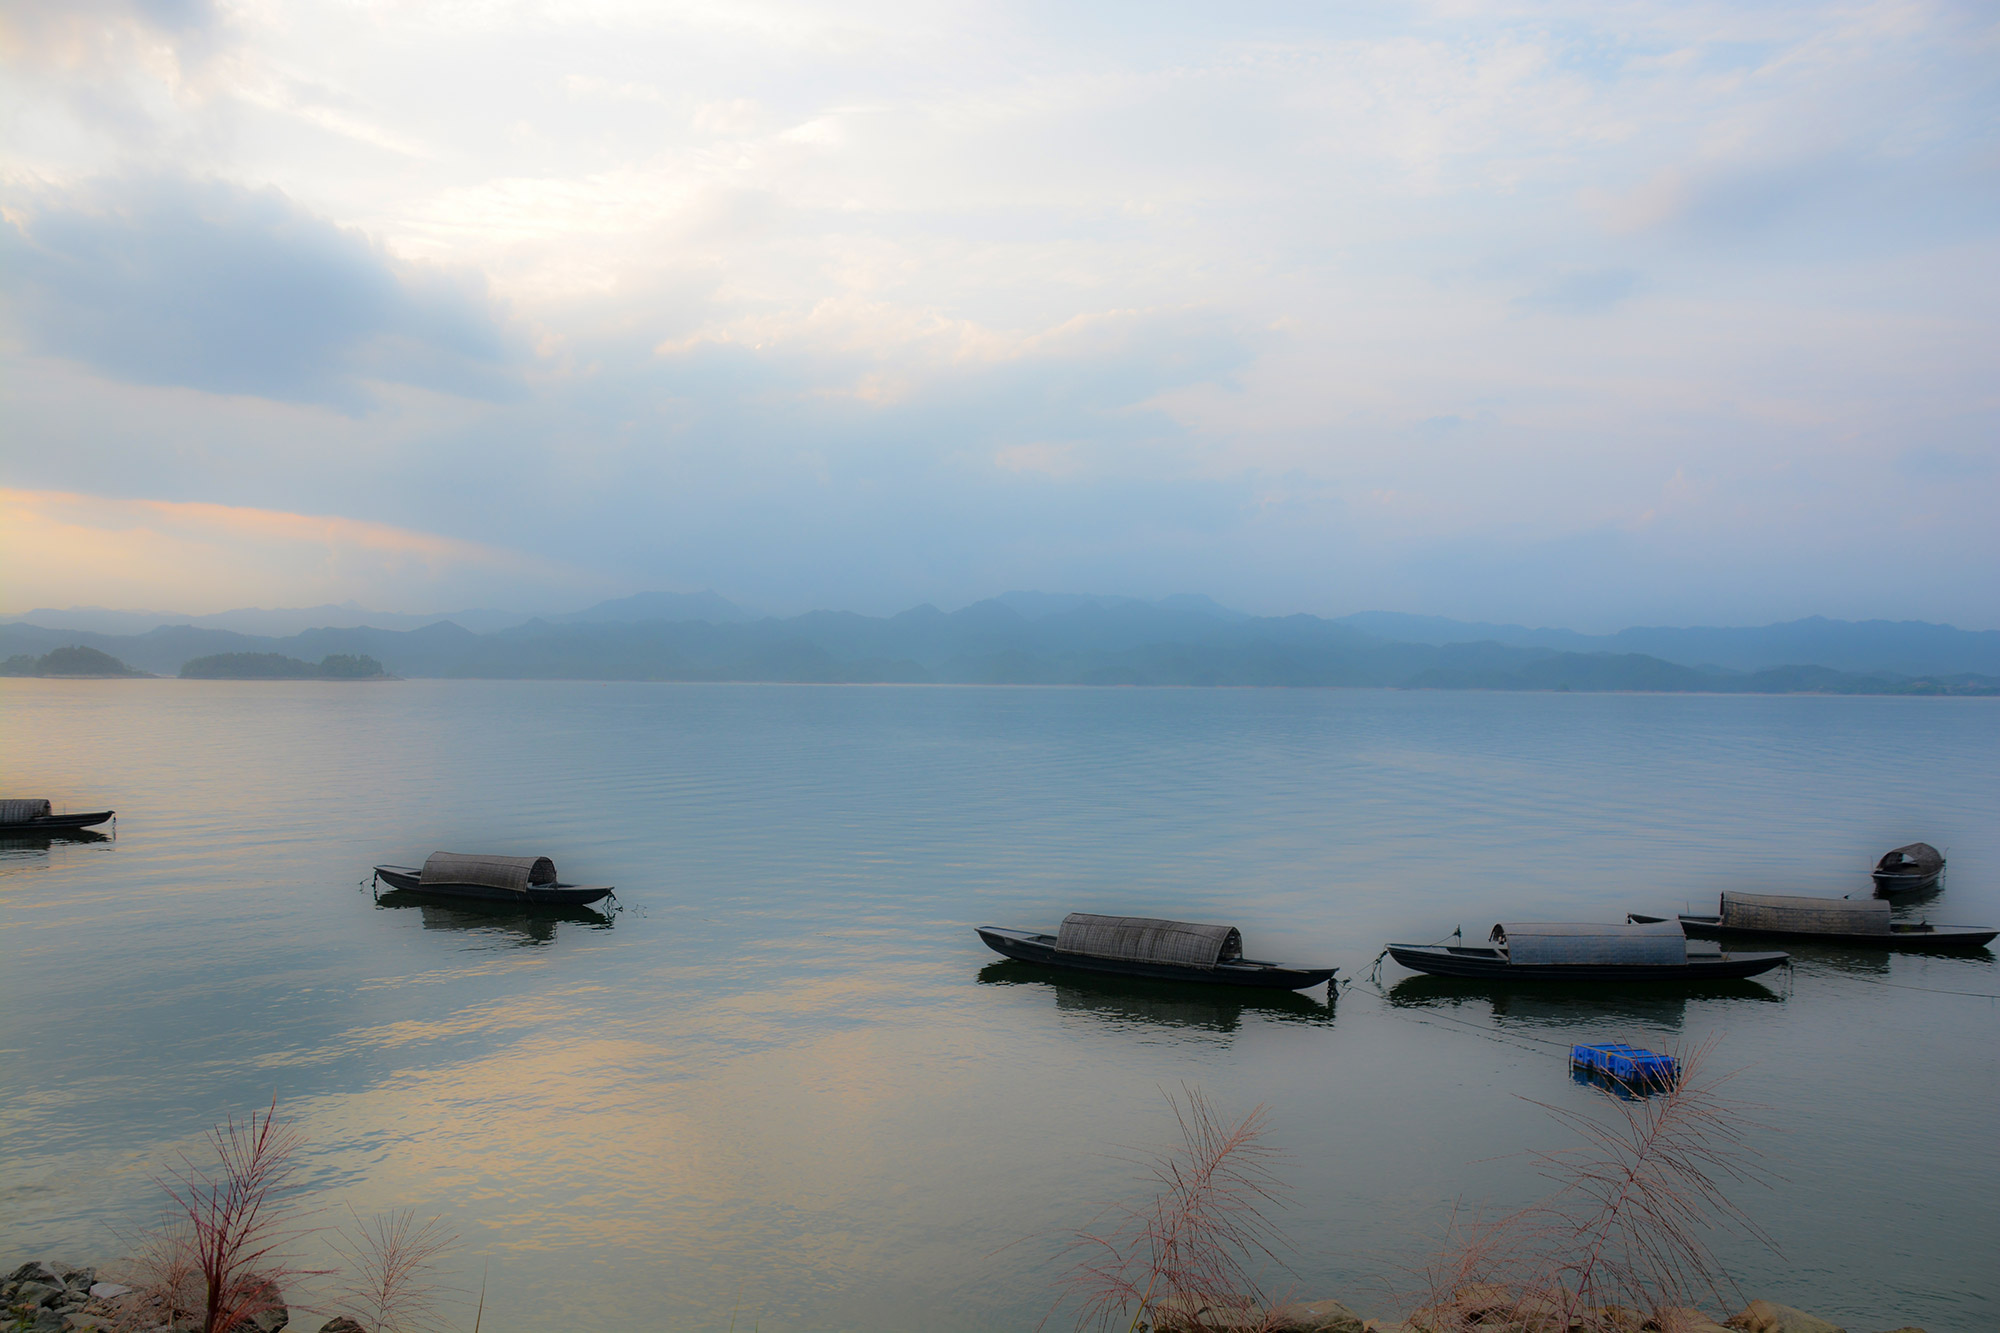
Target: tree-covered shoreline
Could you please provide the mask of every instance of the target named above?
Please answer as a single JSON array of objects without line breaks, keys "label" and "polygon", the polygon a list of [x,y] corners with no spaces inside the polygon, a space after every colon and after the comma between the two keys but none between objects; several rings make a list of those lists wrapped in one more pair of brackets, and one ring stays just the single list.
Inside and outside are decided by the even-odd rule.
[{"label": "tree-covered shoreline", "polygon": [[388,678],[382,664],[371,656],[352,654],[328,654],[317,664],[275,653],[227,652],[193,659],[184,664],[179,673],[182,679],[289,680],[363,680]]}]

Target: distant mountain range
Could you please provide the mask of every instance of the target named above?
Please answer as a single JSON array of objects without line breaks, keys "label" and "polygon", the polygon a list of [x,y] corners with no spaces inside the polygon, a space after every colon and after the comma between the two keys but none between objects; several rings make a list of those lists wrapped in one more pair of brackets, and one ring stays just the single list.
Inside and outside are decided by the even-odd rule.
[{"label": "distant mountain range", "polygon": [[1966,631],[1944,624],[1881,621],[1847,622],[1817,617],[1760,627],[1732,628],[1633,628],[1598,637],[1562,629],[1533,629],[1515,625],[1471,623],[1388,612],[1368,612],[1345,617],[1340,622],[1388,639],[1437,645],[1478,641],[1579,653],[1638,653],[1684,664],[1748,672],[1795,664],[1813,664],[1847,672],[1886,672],[1911,675],[1965,673],[2000,675],[2000,631]]},{"label": "distant mountain range", "polygon": [[475,633],[488,633],[542,619],[552,623],[636,622],[650,620],[707,620],[730,623],[758,617],[710,591],[697,593],[648,592],[608,601],[579,612],[546,615],[488,609],[432,613],[406,613],[369,610],[351,602],[292,609],[247,608],[203,615],[81,607],[36,610],[0,617],[0,624],[12,623],[113,635],[139,635],[163,626],[190,626],[256,636],[286,636],[324,627],[409,630],[448,621]]},{"label": "distant mountain range", "polygon": [[[355,624],[264,636],[217,625],[231,616],[310,616],[312,612],[241,612],[123,634],[33,622],[33,615],[0,626],[0,658],[83,644],[160,674],[177,674],[189,660],[221,653],[274,653],[315,662],[334,654],[370,657],[404,677],[731,681],[1338,686],[1495,689],[1970,694],[2000,693],[2000,633],[1919,623],[1802,621],[1751,629],[1634,629],[1607,636],[1376,613],[1331,620],[1305,615],[1257,618],[1191,595],[1160,600],[1015,592],[948,613],[927,604],[888,618],[825,610],[787,618],[761,617],[707,593],[643,593],[578,612],[474,629],[445,618],[415,626]],[[331,608],[338,616],[370,617],[357,608]]]}]

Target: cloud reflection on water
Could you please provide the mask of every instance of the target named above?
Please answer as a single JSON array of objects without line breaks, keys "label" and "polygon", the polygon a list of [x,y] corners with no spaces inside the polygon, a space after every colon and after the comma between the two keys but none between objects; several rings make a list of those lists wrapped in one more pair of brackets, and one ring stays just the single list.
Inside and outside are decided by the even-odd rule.
[{"label": "cloud reflection on water", "polygon": [[[1044,980],[1013,981],[971,935],[974,921],[1056,921],[1069,906],[1140,898],[1164,915],[1235,921],[1274,949],[1363,969],[1385,939],[1527,913],[1553,919],[1693,896],[1751,864],[1834,884],[1915,825],[1954,846],[1953,917],[1994,919],[1989,772],[2000,715],[1976,701],[1520,697],[1377,692],[929,690],[415,682],[381,690],[268,691],[253,683],[5,681],[8,759],[23,790],[85,780],[121,811],[119,843],[25,852],[0,897],[0,1241],[19,1252],[90,1255],[103,1232],[150,1221],[150,1175],[221,1116],[279,1097],[312,1136],[315,1194],[334,1208],[440,1210],[467,1239],[457,1283],[476,1289],[489,1254],[488,1326],[762,1327],[855,1330],[1031,1326],[1044,1310],[1052,1239],[1131,1187],[1130,1157],[1174,1136],[1159,1089],[1196,1081],[1240,1111],[1266,1101],[1300,1188],[1291,1230],[1307,1287],[1357,1297],[1459,1199],[1508,1208],[1539,1192],[1522,1150],[1552,1145],[1539,1101],[1587,1096],[1566,1077],[1569,1041],[1697,1042],[1721,1032],[1761,1101],[1784,1107],[1790,1154],[1844,1170],[1801,1172],[1757,1211],[1788,1251],[1824,1263],[1827,1312],[1863,1324],[1890,1282],[1917,1293],[1895,1310],[1936,1330],[1992,1305],[1970,1282],[1991,1194],[1975,1164],[1990,1138],[1991,1067],[1966,1059],[1992,1002],[1927,991],[1993,992],[1992,961],[1893,956],[1881,978],[1801,965],[1788,1000],[1760,981],[1638,1003],[1421,982],[1343,993],[1339,1011]],[[439,847],[518,843],[631,890],[614,930],[561,920],[545,942],[503,929],[429,928],[423,910],[376,908],[362,881],[371,863]],[[1794,1270],[1750,1255],[1745,1288],[1780,1293]],[[1382,753],[1440,757],[1419,771]]]}]

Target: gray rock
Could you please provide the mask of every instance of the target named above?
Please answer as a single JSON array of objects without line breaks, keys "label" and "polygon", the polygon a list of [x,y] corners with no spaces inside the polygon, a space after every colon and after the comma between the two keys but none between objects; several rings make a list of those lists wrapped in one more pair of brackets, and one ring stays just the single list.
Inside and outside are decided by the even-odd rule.
[{"label": "gray rock", "polygon": [[67,1289],[58,1282],[53,1284],[33,1279],[22,1282],[16,1293],[15,1302],[37,1307],[51,1305],[67,1295]]},{"label": "gray rock", "polygon": [[366,1329],[360,1324],[352,1319],[345,1316],[337,1316],[322,1325],[319,1333],[367,1333]]},{"label": "gray rock", "polygon": [[277,1333],[289,1324],[289,1312],[284,1302],[282,1291],[274,1282],[265,1279],[257,1281],[243,1294],[257,1312],[250,1316],[249,1322],[261,1333]]},{"label": "gray rock", "polygon": [[85,1313],[72,1313],[66,1317],[65,1326],[69,1333],[111,1333],[115,1326],[111,1320],[102,1316]]},{"label": "gray rock", "polygon": [[1757,1300],[1725,1321],[1726,1327],[1746,1333],[1846,1333],[1841,1327],[1795,1308],[1767,1301]]},{"label": "gray rock", "polygon": [[69,1285],[87,1288],[97,1280],[97,1271],[94,1266],[81,1266],[73,1267],[65,1265],[61,1268],[63,1280]]},{"label": "gray rock", "polygon": [[1643,1326],[1651,1333],[1734,1333],[1694,1307],[1665,1307],[1654,1311]]},{"label": "gray rock", "polygon": [[61,1274],[53,1267],[40,1261],[31,1261],[20,1266],[9,1275],[9,1279],[16,1282],[39,1281],[60,1286],[62,1282]]},{"label": "gray rock", "polygon": [[66,1316],[51,1309],[43,1309],[38,1314],[32,1324],[28,1326],[32,1333],[61,1333],[65,1326]]},{"label": "gray rock", "polygon": [[129,1286],[112,1282],[96,1282],[89,1287],[89,1295],[94,1299],[109,1299],[128,1294],[134,1289]]},{"label": "gray rock", "polygon": [[1265,1313],[1246,1297],[1236,1295],[1204,1296],[1177,1294],[1153,1300],[1148,1311],[1152,1326],[1159,1333],[1243,1333],[1261,1328]]},{"label": "gray rock", "polygon": [[1274,1333],[1362,1333],[1364,1320],[1339,1301],[1327,1299],[1308,1302],[1289,1302],[1271,1309],[1267,1323]]}]

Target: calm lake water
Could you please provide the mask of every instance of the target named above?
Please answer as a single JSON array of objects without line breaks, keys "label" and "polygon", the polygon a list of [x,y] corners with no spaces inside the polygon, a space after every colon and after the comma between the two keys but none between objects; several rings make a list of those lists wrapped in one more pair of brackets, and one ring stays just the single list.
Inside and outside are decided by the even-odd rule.
[{"label": "calm lake water", "polygon": [[[1946,888],[1913,910],[1944,923],[2000,921],[2000,708],[1994,701],[1276,691],[789,687],[465,682],[359,684],[0,681],[4,793],[120,812],[114,841],[0,846],[0,1257],[107,1257],[157,1210],[152,1178],[216,1120],[278,1100],[309,1134],[312,1195],[326,1222],[403,1205],[444,1215],[463,1237],[452,1281],[487,1293],[484,1328],[1030,1329],[1047,1309],[1061,1238],[1106,1199],[1135,1196],[1131,1153],[1172,1137],[1164,1090],[1196,1085],[1234,1113],[1266,1102],[1294,1202],[1282,1215],[1297,1289],[1381,1314],[1454,1205],[1515,1207],[1540,1190],[1528,1153],[1574,1142],[1537,1102],[1588,1109],[1560,1048],[1576,1040],[1703,1043],[1774,1127],[1757,1138],[1779,1183],[1738,1195],[1783,1251],[1733,1250],[1745,1292],[1802,1305],[1864,1331],[1915,1322],[1934,1333],[1998,1328],[2000,967],[1991,953],[1948,959],[1807,949],[1791,973],[1684,997],[1578,999],[1438,986],[1384,964],[1381,991],[1364,980],[1383,941],[1482,933],[1499,918],[1605,919],[1709,905],[1722,887],[1866,894],[1873,856],[1918,837],[1948,849]],[[1171,988],[1068,984],[984,952],[972,925],[1052,926],[1074,908],[1234,922],[1256,956],[1337,963],[1357,984],[1337,997],[1256,1003]],[[608,925],[377,905],[364,883],[374,862],[416,863],[435,848],[549,853],[570,881],[615,883],[625,907]]]}]

